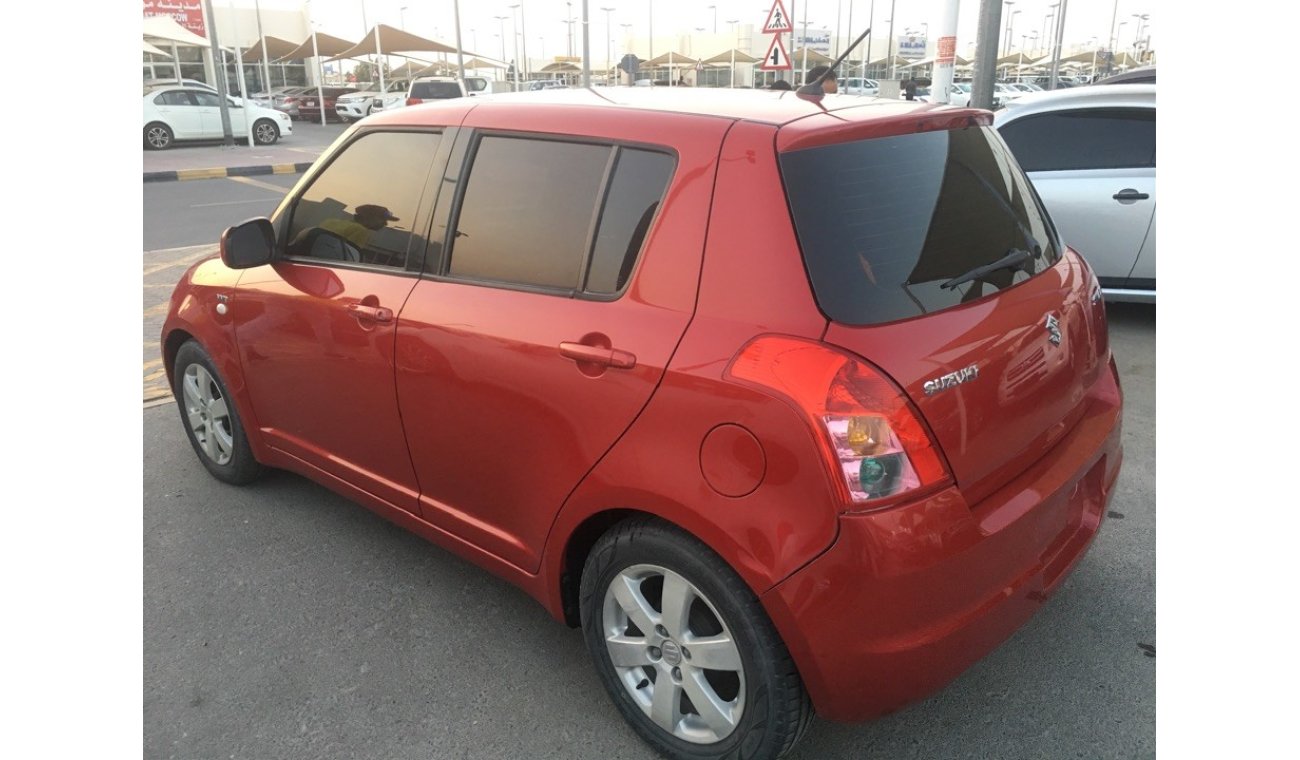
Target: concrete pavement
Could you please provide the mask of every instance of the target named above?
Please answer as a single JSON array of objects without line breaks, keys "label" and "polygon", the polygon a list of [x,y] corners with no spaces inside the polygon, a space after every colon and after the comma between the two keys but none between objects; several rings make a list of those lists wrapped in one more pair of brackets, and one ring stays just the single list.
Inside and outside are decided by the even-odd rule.
[{"label": "concrete pavement", "polygon": [[169,149],[161,151],[143,150],[143,181],[147,182],[257,175],[302,173],[350,125],[333,123],[323,126],[318,123],[294,121],[292,134],[269,146],[248,145],[237,141],[234,146],[228,147],[216,142],[179,143]]}]

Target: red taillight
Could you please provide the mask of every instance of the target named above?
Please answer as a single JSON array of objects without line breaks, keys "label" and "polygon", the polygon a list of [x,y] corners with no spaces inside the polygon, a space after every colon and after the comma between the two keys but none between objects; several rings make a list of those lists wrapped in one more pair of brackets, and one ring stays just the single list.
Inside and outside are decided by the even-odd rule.
[{"label": "red taillight", "polygon": [[424,101],[420,98],[409,97],[406,101],[406,106],[411,106],[420,104]]},{"label": "red taillight", "polygon": [[841,485],[841,496],[853,506],[863,506],[941,484],[950,479],[949,469],[907,398],[883,373],[863,360],[820,343],[781,336],[763,336],[749,343],[730,364],[727,375],[776,391],[794,402],[806,415],[821,440],[823,457]]}]

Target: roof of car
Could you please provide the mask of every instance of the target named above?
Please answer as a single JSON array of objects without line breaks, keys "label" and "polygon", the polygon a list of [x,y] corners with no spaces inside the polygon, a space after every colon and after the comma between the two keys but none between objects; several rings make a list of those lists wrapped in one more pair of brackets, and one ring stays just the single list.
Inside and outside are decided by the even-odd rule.
[{"label": "roof of car", "polygon": [[[758,122],[782,126],[812,116],[833,112],[857,122],[896,119],[947,107],[885,98],[874,98],[843,94],[828,94],[819,102],[799,97],[795,92],[743,89],[675,87],[603,87],[598,89],[571,88],[474,96],[474,106],[498,108],[587,108],[643,110]],[[464,105],[447,103],[412,107],[389,112],[377,117],[387,124],[436,123],[421,116],[432,116],[439,107],[460,109]]]},{"label": "roof of car", "polygon": [[999,123],[1009,118],[1035,113],[1077,107],[1096,107],[1155,106],[1156,86],[1151,84],[1110,85],[1109,87],[1087,86],[1056,90],[1030,93],[1007,103],[997,115]]}]

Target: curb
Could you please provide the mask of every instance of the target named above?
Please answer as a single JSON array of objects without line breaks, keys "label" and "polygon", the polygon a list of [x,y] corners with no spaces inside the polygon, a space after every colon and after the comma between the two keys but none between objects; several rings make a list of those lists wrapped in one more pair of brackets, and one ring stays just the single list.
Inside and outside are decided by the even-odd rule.
[{"label": "curb", "polygon": [[314,162],[228,167],[149,172],[143,172],[143,182],[177,181],[275,174],[292,174],[303,173],[312,166]]}]

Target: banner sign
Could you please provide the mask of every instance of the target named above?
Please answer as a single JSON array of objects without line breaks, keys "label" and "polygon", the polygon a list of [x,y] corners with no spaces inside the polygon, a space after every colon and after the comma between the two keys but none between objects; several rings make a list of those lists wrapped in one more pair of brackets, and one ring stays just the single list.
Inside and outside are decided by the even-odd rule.
[{"label": "banner sign", "polygon": [[179,24],[199,36],[206,37],[206,26],[202,4],[199,0],[144,0],[144,17],[155,17],[160,16],[171,17]]},{"label": "banner sign", "polygon": [[898,39],[897,51],[899,56],[909,60],[920,60],[925,58],[927,43],[926,38],[915,36],[900,36]]},{"label": "banner sign", "polygon": [[939,38],[936,61],[936,65],[952,65],[955,61],[956,36],[947,36]]}]

